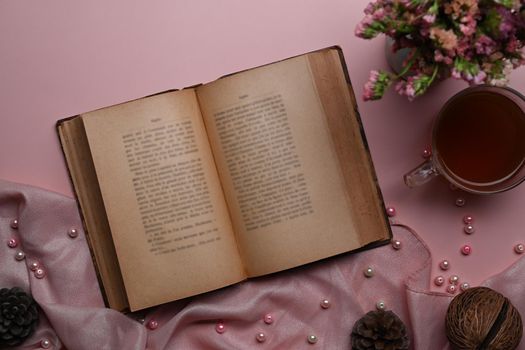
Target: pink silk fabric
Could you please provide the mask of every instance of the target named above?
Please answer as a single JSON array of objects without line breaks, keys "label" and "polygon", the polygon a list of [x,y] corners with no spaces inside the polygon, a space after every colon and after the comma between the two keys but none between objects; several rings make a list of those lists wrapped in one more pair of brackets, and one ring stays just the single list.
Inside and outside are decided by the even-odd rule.
[{"label": "pink silk fabric", "polygon": [[[353,324],[367,312],[375,309],[376,302],[381,300],[405,322],[409,331],[412,349],[449,349],[444,327],[445,312],[452,296],[428,291],[432,260],[428,248],[415,234],[403,227],[394,225],[394,237],[403,243],[399,251],[388,245],[354,254],[347,254],[269,276],[251,280],[213,292],[151,309],[133,316],[147,320],[143,324],[132,317],[104,307],[75,201],[58,194],[23,185],[0,181],[0,288],[19,286],[32,295],[41,308],[40,319],[36,332],[21,345],[18,349],[39,349],[41,340],[45,338],[51,342],[51,349],[91,350],[96,349],[304,349],[350,349],[350,335]],[[525,261],[523,257],[506,270],[483,283],[506,295],[521,313],[525,316]],[[47,272],[45,279],[36,279],[28,265],[37,260]],[[219,319],[227,328],[222,335],[214,330]],[[152,331],[144,325],[150,320],[157,320],[159,327]],[[7,241],[13,237],[19,240],[18,248],[8,248]],[[18,262],[14,257],[17,250],[25,251],[26,259]],[[362,272],[370,265],[376,273],[367,279]],[[80,231],[78,238],[70,238],[67,233],[73,227]],[[258,332],[266,333],[266,341],[260,344],[255,337]],[[308,344],[307,338],[310,334],[318,337],[317,344]],[[272,315],[274,322],[268,325],[262,320],[266,314]],[[327,298],[332,306],[327,309],[321,308],[320,302]],[[16,218],[20,221],[18,229],[11,229],[10,222]],[[523,340],[518,349],[525,349]]]}]

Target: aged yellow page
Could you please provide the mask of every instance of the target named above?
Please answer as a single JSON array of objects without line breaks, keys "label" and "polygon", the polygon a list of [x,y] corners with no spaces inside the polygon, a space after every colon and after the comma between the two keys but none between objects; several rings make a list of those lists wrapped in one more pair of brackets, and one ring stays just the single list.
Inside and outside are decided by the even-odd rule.
[{"label": "aged yellow page", "polygon": [[233,236],[232,226],[211,152],[194,89],[160,94],[82,115],[83,121],[120,266],[131,310],[136,310],[215,289],[243,280],[245,275]]},{"label": "aged yellow page", "polygon": [[355,249],[362,246],[352,215],[352,205],[329,129],[324,109],[317,92],[307,55],[297,57],[230,76],[197,88],[197,94],[216,161],[243,259],[249,276],[257,276],[289,268]]}]

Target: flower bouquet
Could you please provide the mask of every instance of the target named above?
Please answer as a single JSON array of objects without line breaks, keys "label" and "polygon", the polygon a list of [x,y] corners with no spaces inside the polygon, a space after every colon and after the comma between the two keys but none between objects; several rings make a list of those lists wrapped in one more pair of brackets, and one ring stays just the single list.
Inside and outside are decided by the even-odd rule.
[{"label": "flower bouquet", "polygon": [[364,101],[380,99],[388,87],[394,83],[397,92],[411,100],[425,92],[433,82],[450,77],[464,80],[471,84],[487,84],[502,86],[507,84],[510,71],[525,63],[525,0],[376,0],[365,7],[365,18],[356,26],[355,33],[360,38],[371,39],[383,33],[393,40],[392,50],[408,49],[409,53],[403,63],[403,68],[397,73],[375,70],[371,72],[369,80],[365,85],[363,97]]}]

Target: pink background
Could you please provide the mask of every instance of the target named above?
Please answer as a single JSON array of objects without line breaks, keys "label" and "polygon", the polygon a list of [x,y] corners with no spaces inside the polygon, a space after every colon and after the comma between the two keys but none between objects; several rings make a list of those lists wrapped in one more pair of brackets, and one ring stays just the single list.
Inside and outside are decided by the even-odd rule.
[{"label": "pink background", "polygon": [[[32,2],[16,0],[2,0],[0,6],[0,178],[33,185],[70,195],[71,189],[54,128],[55,120],[172,88],[180,88],[213,80],[222,75],[332,45],[343,47],[352,82],[359,98],[370,69],[386,67],[383,38],[367,41],[354,37],[353,31],[368,0],[269,0],[257,2],[242,0],[206,1],[197,0],[140,2],[136,1],[58,1]],[[519,257],[512,250],[516,243],[524,241],[525,185],[506,193],[487,197],[472,196],[450,190],[444,181],[438,180],[424,187],[410,190],[402,183],[402,174],[422,161],[421,152],[427,146],[433,117],[445,100],[467,85],[454,81],[446,81],[433,88],[427,95],[411,103],[391,92],[380,102],[358,103],[386,204],[396,206],[398,214],[396,219],[416,229],[430,247],[434,258],[433,275],[459,275],[461,281],[475,285],[506,267]],[[513,72],[510,86],[525,93],[525,69]],[[476,231],[472,236],[464,235],[462,217],[466,214],[474,215]],[[443,273],[436,266],[443,257],[449,259],[453,268]],[[460,247],[467,243],[473,247],[473,255],[465,257],[460,254]],[[459,196],[466,198],[467,205],[460,209],[453,204]]]}]

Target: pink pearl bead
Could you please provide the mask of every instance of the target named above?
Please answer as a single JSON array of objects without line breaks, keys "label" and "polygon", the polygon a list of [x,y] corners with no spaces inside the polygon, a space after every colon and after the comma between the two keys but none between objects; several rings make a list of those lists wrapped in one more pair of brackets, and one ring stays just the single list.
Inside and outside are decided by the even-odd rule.
[{"label": "pink pearl bead", "polygon": [[442,286],[444,284],[445,280],[443,276],[437,276],[434,280],[434,284],[437,286]]},{"label": "pink pearl bead", "polygon": [[157,321],[152,319],[153,320],[149,320],[147,324],[147,328],[151,330],[154,330],[158,328],[159,324]]},{"label": "pink pearl bead", "polygon": [[387,215],[390,217],[394,217],[396,214],[396,209],[393,207],[390,206],[386,208]]},{"label": "pink pearl bead", "polygon": [[464,255],[470,255],[472,251],[472,249],[469,245],[465,245],[461,247],[461,253]]},{"label": "pink pearl bead", "polygon": [[474,222],[474,218],[470,215],[466,215],[463,217],[463,221],[466,225],[471,224]]},{"label": "pink pearl bead", "polygon": [[452,285],[452,284],[446,287],[448,288],[446,289],[449,294],[455,294],[457,290],[457,289],[456,285]]},{"label": "pink pearl bead", "polygon": [[38,268],[38,270],[37,268],[35,272],[34,270],[34,274],[37,279],[43,279],[45,277],[46,273],[44,269],[42,268]]},{"label": "pink pearl bead", "polygon": [[10,238],[7,244],[9,248],[16,248],[18,246],[18,242],[15,238],[11,238],[11,240]]},{"label": "pink pearl bead", "polygon": [[268,324],[268,325],[273,323],[274,320],[272,315],[270,314],[266,314],[264,317],[264,323]]},{"label": "pink pearl bead", "polygon": [[430,158],[432,154],[432,152],[430,148],[428,147],[429,148],[425,148],[422,153],[422,157],[426,159]]},{"label": "pink pearl bead", "polygon": [[16,229],[18,228],[19,223],[17,219],[13,219],[10,224],[11,228]]},{"label": "pink pearl bead", "polygon": [[514,247],[514,251],[518,254],[523,254],[525,252],[525,248],[524,244],[520,244],[522,243],[518,244]]},{"label": "pink pearl bead", "polygon": [[475,232],[475,229],[473,225],[471,224],[469,224],[464,227],[464,232],[467,234],[471,234]]},{"label": "pink pearl bead", "polygon": [[226,330],[226,328],[224,324],[222,323],[217,323],[215,327],[216,332],[220,334],[223,334]]},{"label": "pink pearl bead", "polygon": [[265,341],[266,341],[266,335],[264,333],[260,332],[256,334],[256,340],[261,343]]}]

